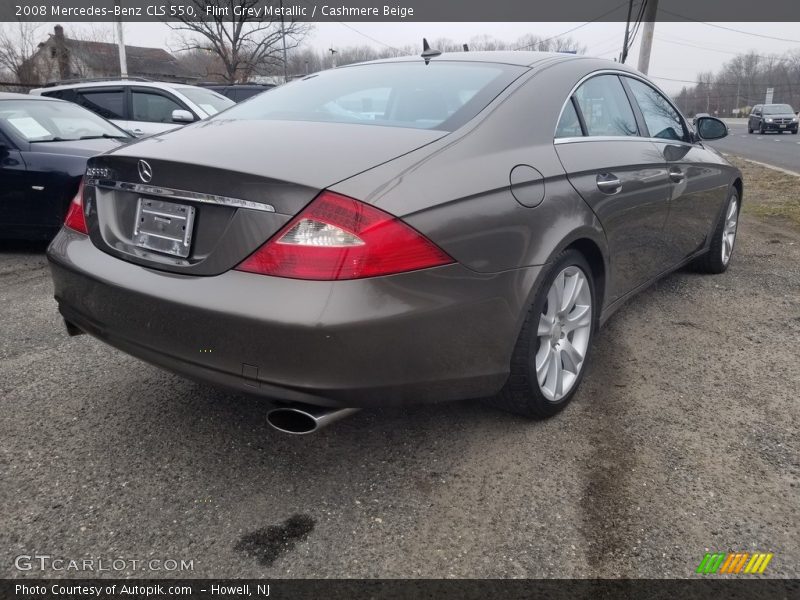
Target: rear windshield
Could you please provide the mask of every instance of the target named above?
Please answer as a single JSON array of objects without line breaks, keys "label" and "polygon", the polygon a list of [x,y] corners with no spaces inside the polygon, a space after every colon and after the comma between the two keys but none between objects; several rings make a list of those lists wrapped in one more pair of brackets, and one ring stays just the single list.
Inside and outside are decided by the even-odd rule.
[{"label": "rear windshield", "polygon": [[218,118],[252,120],[290,120],[366,124],[452,131],[475,116],[510,83],[525,71],[525,67],[491,63],[433,62],[427,65],[420,59],[418,62],[371,64],[328,70],[273,89],[227,111]]},{"label": "rear windshield", "polygon": [[776,104],[772,105],[765,105],[763,109],[763,114],[791,114],[794,112],[791,106],[787,104]]}]

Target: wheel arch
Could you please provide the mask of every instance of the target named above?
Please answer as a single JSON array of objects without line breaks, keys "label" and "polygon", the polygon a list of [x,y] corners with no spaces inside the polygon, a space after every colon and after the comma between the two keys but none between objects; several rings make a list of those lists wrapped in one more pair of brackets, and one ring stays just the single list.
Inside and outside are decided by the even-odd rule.
[{"label": "wheel arch", "polygon": [[587,261],[592,270],[592,274],[595,290],[595,299],[597,307],[603,307],[606,289],[607,272],[606,257],[600,247],[594,240],[587,237],[582,237],[573,241],[563,249],[565,250],[574,249],[581,253]]},{"label": "wheel arch", "polygon": [[737,176],[733,181],[732,186],[737,192],[739,200],[740,208],[741,211],[741,205],[743,201],[743,182],[741,176]]}]

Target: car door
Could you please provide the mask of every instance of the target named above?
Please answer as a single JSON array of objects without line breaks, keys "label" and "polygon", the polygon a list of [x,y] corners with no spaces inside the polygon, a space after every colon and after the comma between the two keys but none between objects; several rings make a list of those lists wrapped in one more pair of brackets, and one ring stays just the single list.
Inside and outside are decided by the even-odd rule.
[{"label": "car door", "polygon": [[667,97],[648,83],[634,77],[623,77],[623,81],[630,92],[639,117],[643,121],[640,125],[659,150],[667,169],[670,185],[670,200],[664,238],[671,265],[682,262],[703,248],[727,193],[727,180],[724,176],[722,159],[701,142],[694,142],[685,120]]},{"label": "car door", "polygon": [[753,111],[750,116],[749,128],[755,131],[759,129],[761,123],[762,109],[762,105],[757,105],[753,107]]},{"label": "car door", "polygon": [[10,138],[0,130],[0,227],[6,234],[19,232],[25,227],[33,223],[33,208],[30,198],[32,193],[30,180],[22,154]]},{"label": "car door", "polygon": [[565,105],[556,134],[555,147],[572,185],[595,212],[606,233],[611,265],[608,289],[609,301],[613,301],[645,283],[664,270],[666,256],[663,237],[668,208],[669,186],[663,157],[654,143],[640,136],[632,106],[617,74],[607,73],[593,76],[580,85]]},{"label": "car door", "polygon": [[187,110],[194,114],[187,106],[173,95],[155,88],[137,87],[131,87],[131,125],[133,133],[138,136],[147,135],[152,135],[180,127],[183,124],[173,122],[172,117],[173,110]]}]

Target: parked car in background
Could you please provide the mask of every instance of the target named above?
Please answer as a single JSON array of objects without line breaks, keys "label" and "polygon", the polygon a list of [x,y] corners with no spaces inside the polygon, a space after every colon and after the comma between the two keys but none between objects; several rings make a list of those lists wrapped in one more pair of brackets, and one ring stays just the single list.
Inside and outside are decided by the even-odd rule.
[{"label": "parked car in background", "polygon": [[743,188],[741,173],[705,141],[727,136],[728,126],[714,117],[699,117],[695,133],[670,99],[638,71],[615,62],[565,54],[516,51],[426,55],[341,67],[293,82],[167,136],[146,139],[91,160],[83,192],[74,205],[75,222],[62,229],[48,250],[58,307],[72,331],[83,330],[135,356],[188,376],[294,404],[270,413],[270,423],[286,432],[307,433],[357,407],[488,397],[500,408],[537,419],[555,414],[570,401],[587,369],[595,329],[629,298],[669,272],[691,262],[707,273],[725,272],[733,252]]},{"label": "parked car in background", "polygon": [[274,88],[277,86],[270,84],[231,84],[201,83],[197,86],[212,90],[232,100],[237,103]]},{"label": "parked car in background", "polygon": [[98,114],[138,137],[160,133],[213,115],[235,104],[232,100],[209,89],[186,84],[168,83],[134,79],[109,80],[76,82],[34,89],[29,93],[74,102]]},{"label": "parked car in background", "polygon": [[781,133],[785,131],[791,131],[792,134],[798,134],[798,117],[791,106],[787,104],[759,104],[754,106],[748,118],[748,134],[757,131],[761,134],[771,131]]},{"label": "parked car in background", "polygon": [[50,239],[62,225],[70,202],[75,195],[85,171],[87,158],[115,148],[133,139],[129,134],[94,113],[68,102],[21,94],[0,93],[0,237],[10,239]]}]

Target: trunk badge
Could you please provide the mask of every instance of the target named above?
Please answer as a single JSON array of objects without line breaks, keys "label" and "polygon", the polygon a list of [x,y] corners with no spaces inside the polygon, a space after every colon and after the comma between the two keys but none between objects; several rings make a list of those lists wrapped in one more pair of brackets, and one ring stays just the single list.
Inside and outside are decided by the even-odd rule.
[{"label": "trunk badge", "polygon": [[138,172],[141,180],[145,183],[149,183],[152,179],[153,173],[152,168],[148,162],[144,160],[138,160]]}]

